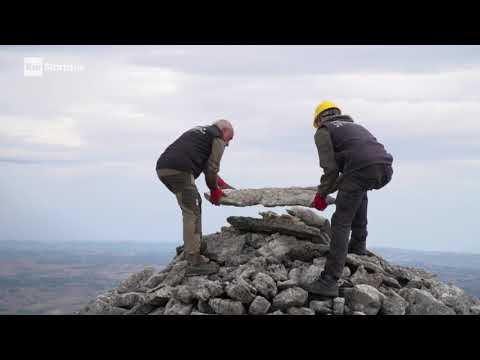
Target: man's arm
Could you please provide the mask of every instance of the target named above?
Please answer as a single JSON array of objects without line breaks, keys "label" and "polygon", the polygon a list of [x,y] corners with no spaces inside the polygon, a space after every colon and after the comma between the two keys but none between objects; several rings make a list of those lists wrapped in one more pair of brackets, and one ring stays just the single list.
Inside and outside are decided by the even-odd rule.
[{"label": "man's arm", "polygon": [[315,135],[315,143],[317,147],[320,165],[324,172],[320,180],[320,184],[317,191],[324,199],[327,195],[336,191],[336,181],[339,175],[339,170],[335,158],[334,148],[328,130],[325,128],[319,128]]},{"label": "man's arm", "polygon": [[205,170],[205,180],[207,185],[210,190],[213,190],[217,188],[217,175],[220,169],[220,163],[225,147],[225,143],[222,139],[217,137],[213,140],[212,145],[212,149],[211,154],[208,160],[206,169]]}]

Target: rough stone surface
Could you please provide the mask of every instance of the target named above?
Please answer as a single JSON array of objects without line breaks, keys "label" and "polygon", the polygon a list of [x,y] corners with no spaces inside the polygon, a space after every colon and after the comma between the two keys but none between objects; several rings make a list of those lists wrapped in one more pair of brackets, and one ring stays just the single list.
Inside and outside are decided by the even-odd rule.
[{"label": "rough stone surface", "polygon": [[376,288],[378,288],[383,281],[384,280],[384,276],[380,273],[371,273],[373,274],[368,273],[363,265],[360,265],[357,269],[355,273],[350,277],[350,281],[355,285],[366,284]]},{"label": "rough stone surface", "polygon": [[241,302],[227,299],[214,298],[209,300],[209,305],[213,310],[216,314],[223,315],[243,315],[245,312],[245,308]]},{"label": "rough stone surface", "polygon": [[338,297],[333,299],[333,314],[338,316],[344,314],[345,306],[345,299],[340,297]]},{"label": "rough stone surface", "polygon": [[405,300],[393,290],[388,290],[383,294],[387,295],[382,304],[382,307],[379,314],[386,315],[405,315],[408,306],[408,302]]},{"label": "rough stone surface", "polygon": [[[225,205],[241,207],[257,205],[262,205],[266,207],[285,206],[301,206],[310,207],[317,191],[317,187],[289,187],[287,188],[262,188],[258,189],[224,190],[224,192],[227,196],[221,198],[220,203],[221,205]],[[328,200],[329,204],[334,202],[334,199],[329,195]],[[209,193],[204,193],[205,198],[209,200]]]},{"label": "rough stone surface", "polygon": [[405,288],[399,291],[399,295],[403,297],[408,303],[408,306],[406,310],[406,315],[455,315],[455,311],[451,308],[447,306],[437,299],[427,291],[414,288]]},{"label": "rough stone surface", "polygon": [[147,267],[142,271],[131,275],[126,279],[121,282],[116,291],[120,294],[134,292],[142,288],[142,283],[148,279],[154,274],[155,270],[153,267]]},{"label": "rough stone surface", "polygon": [[298,287],[290,288],[284,290],[277,294],[273,300],[272,304],[275,309],[285,310],[291,307],[302,307],[306,302],[308,297],[308,293],[303,289]]},{"label": "rough stone surface", "polygon": [[319,217],[308,209],[299,209],[280,215],[270,211],[260,213],[262,219],[243,218],[233,226],[223,226],[219,232],[202,237],[201,251],[219,265],[218,273],[206,276],[186,276],[187,263],[184,259],[183,248],[177,249],[178,253],[159,273],[151,267],[127,277],[116,289],[109,290],[99,295],[76,313],[80,315],[144,315],[225,314],[229,315],[254,314],[282,315],[286,314],[349,315],[413,315],[435,314],[480,315],[480,300],[467,294],[456,286],[441,282],[435,275],[420,269],[394,265],[373,253],[363,256],[348,254],[342,276],[339,280],[339,297],[327,300],[319,296],[307,293],[308,285],[317,280],[324,268],[328,247],[318,242],[318,238],[329,239],[327,229],[320,227]]},{"label": "rough stone surface", "polygon": [[311,309],[316,313],[322,315],[331,314],[333,310],[332,307],[332,300],[320,301],[316,300],[312,300],[309,304],[310,309]]},{"label": "rough stone surface", "polygon": [[193,305],[191,304],[185,304],[180,301],[176,300],[175,298],[171,298],[168,303],[167,303],[165,308],[164,315],[188,315],[191,313]]},{"label": "rough stone surface", "polygon": [[132,309],[135,305],[139,304],[143,304],[145,301],[145,297],[142,295],[138,293],[132,292],[128,292],[130,293],[126,293],[120,294],[114,298],[112,306],[128,309]]},{"label": "rough stone surface", "polygon": [[265,298],[261,296],[257,296],[252,302],[249,307],[249,314],[254,315],[263,315],[267,313],[271,306],[270,302]]},{"label": "rough stone surface", "polygon": [[279,234],[296,237],[298,239],[308,240],[314,243],[325,244],[326,246],[329,242],[329,238],[320,230],[316,228],[302,224],[290,223],[276,219],[272,220],[266,220],[247,217],[235,216],[227,217],[227,220],[231,225],[240,230],[248,232],[257,232],[271,234],[279,233]]},{"label": "rough stone surface", "polygon": [[375,288],[369,285],[363,284],[356,286],[345,294],[345,302],[352,311],[362,312],[368,315],[376,315],[381,308],[385,296],[381,293]]},{"label": "rough stone surface", "polygon": [[258,273],[255,277],[253,281],[253,286],[256,288],[257,292],[263,296],[268,299],[273,298],[277,293],[277,287],[274,279],[270,276],[264,273]]},{"label": "rough stone surface", "polygon": [[312,310],[312,309],[304,307],[292,307],[287,310],[287,314],[290,315],[315,315],[315,311]]},{"label": "rough stone surface", "polygon": [[227,295],[231,298],[239,301],[244,304],[248,304],[252,302],[256,296],[257,290],[243,278],[239,277],[231,284],[227,286],[226,291]]}]

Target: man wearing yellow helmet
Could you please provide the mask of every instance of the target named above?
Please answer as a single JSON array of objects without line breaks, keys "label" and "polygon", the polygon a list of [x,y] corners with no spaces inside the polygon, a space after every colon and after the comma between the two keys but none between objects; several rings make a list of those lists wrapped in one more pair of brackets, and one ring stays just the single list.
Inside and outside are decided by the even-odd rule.
[{"label": "man wearing yellow helmet", "polygon": [[[326,196],[338,190],[336,201],[336,210],[332,217],[331,226],[332,238],[325,268],[320,277],[317,281],[307,286],[307,290],[315,294],[334,297],[338,296],[338,288],[337,281],[341,277],[345,264],[347,252],[362,255],[369,255],[366,248],[367,228],[367,210],[368,202],[367,191],[384,187],[391,180],[393,173],[392,167],[393,157],[387,152],[382,144],[364,127],[354,122],[350,116],[342,115],[340,108],[330,101],[324,101],[315,109],[313,125],[317,130],[314,137],[318,152],[321,166],[324,173],[321,177],[316,196],[311,205],[322,212],[327,207]],[[350,231],[352,232],[350,243],[348,239]]]}]

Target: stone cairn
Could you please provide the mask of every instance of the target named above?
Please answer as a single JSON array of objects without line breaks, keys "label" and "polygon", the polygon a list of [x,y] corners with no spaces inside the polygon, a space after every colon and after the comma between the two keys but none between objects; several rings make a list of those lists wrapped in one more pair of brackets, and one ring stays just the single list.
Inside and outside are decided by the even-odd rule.
[{"label": "stone cairn", "polygon": [[288,209],[286,214],[280,215],[270,211],[260,213],[261,218],[234,216],[227,218],[228,225],[219,232],[202,237],[202,254],[219,264],[219,272],[208,276],[185,277],[187,263],[184,259],[183,247],[177,248],[177,256],[161,271],[148,267],[122,281],[117,288],[102,294],[82,308],[77,314],[134,315],[365,315],[480,315],[480,301],[456,286],[440,282],[435,275],[420,269],[397,266],[389,263],[373,253],[368,256],[348,255],[342,277],[339,282],[341,292],[337,298],[319,298],[305,290],[310,283],[316,281],[324,267],[330,240],[330,222],[309,209],[297,206]]}]

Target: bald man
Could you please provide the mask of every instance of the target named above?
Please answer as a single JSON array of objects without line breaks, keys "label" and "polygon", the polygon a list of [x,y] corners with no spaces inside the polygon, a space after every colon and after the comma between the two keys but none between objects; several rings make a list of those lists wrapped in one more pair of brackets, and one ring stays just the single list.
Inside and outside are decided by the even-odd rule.
[{"label": "bald man", "polygon": [[212,274],[218,271],[218,265],[200,254],[200,243],[202,234],[201,223],[201,197],[194,182],[203,171],[207,185],[210,190],[210,201],[218,207],[220,198],[225,195],[221,189],[232,188],[219,177],[220,162],[225,148],[233,138],[234,132],[232,124],[226,120],[219,120],[208,126],[197,126],[185,132],[164,151],[159,158],[156,165],[157,174],[160,180],[176,197],[182,212],[183,220],[183,237],[185,258],[188,263],[187,276]]}]

